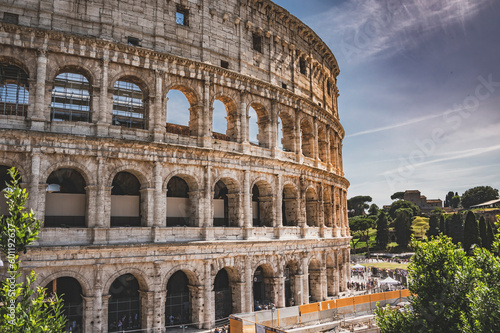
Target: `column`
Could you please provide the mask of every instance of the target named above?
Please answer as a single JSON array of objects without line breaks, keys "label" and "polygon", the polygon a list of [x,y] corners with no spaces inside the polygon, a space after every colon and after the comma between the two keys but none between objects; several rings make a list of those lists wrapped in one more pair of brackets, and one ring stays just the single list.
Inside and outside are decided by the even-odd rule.
[{"label": "column", "polygon": [[96,107],[93,111],[97,113],[97,123],[96,127],[98,136],[107,136],[109,127],[111,122],[110,116],[109,114],[113,112],[108,107],[108,102],[110,99],[108,88],[109,83],[108,76],[109,56],[109,51],[105,48],[103,52],[104,54],[102,59],[101,74],[101,80],[99,102],[99,107]]},{"label": "column", "polygon": [[319,151],[318,132],[318,126],[316,117],[314,117],[313,120],[313,133],[314,137],[313,144],[313,157],[317,163],[318,161],[319,163]]},{"label": "column", "polygon": [[[43,218],[40,213],[40,209],[41,195],[39,194],[40,172],[40,163],[41,155],[38,148],[34,148],[31,154],[31,177],[29,187],[28,207],[31,207],[38,218]],[[24,176],[27,177],[27,175]]]},{"label": "column", "polygon": [[280,276],[272,279],[273,288],[275,295],[274,302],[277,308],[281,308],[286,307],[285,293],[284,286],[285,280],[284,276]]},{"label": "column", "polygon": [[189,285],[188,287],[191,295],[192,305],[192,322],[198,323],[197,328],[201,329],[204,325],[204,318],[203,314],[204,304],[204,295],[205,291],[203,286],[193,286]]},{"label": "column", "polygon": [[283,201],[283,192],[281,179],[280,175],[276,175],[275,178],[276,203],[276,221],[275,226],[279,228],[284,226],[283,225],[282,207]]},{"label": "column", "polygon": [[302,280],[302,303],[300,304],[309,304],[309,269],[306,255],[304,255],[302,259],[302,264],[303,268],[302,269],[303,273]]},{"label": "column", "polygon": [[[270,145],[272,156],[273,157],[275,157],[279,146],[278,141],[278,110],[277,103],[276,99],[272,99],[271,104],[270,116],[271,121],[270,126],[271,130],[270,135]],[[270,48],[274,47],[271,43]]]},{"label": "column", "polygon": [[147,332],[151,330],[154,325],[154,308],[157,306],[154,303],[154,292],[150,291],[145,291],[139,290],[139,299],[141,310],[141,328]]},{"label": "column", "polygon": [[154,291],[153,314],[153,332],[163,332],[163,328],[166,326],[165,319],[165,310],[166,294],[166,290],[160,291]]},{"label": "column", "polygon": [[244,173],[243,190],[242,188],[243,194],[243,210],[244,222],[245,234],[245,238],[248,239],[250,235],[250,231],[252,227],[252,204],[251,200],[250,177],[250,173],[247,169]]},{"label": "column", "polygon": [[204,282],[204,323],[203,327],[209,329],[214,325],[215,319],[215,308],[214,310],[215,295],[213,289],[212,277],[211,270],[211,263],[208,261],[206,261],[204,267],[205,265],[205,274],[203,284]]},{"label": "column", "polygon": [[93,296],[82,296],[83,303],[82,318],[82,324],[83,332],[86,333],[91,333],[96,331],[96,321],[94,317],[94,305],[96,302],[97,298]]},{"label": "column", "polygon": [[95,226],[97,222],[97,212],[95,208],[96,208],[97,199],[98,187],[94,185],[89,185],[85,187],[86,195],[86,225],[89,229]]},{"label": "column", "polygon": [[242,308],[243,312],[250,312],[254,311],[253,285],[253,277],[254,273],[252,269],[250,260],[247,256],[245,259],[244,282],[245,283],[244,288],[245,288],[244,293],[244,297],[242,297]]},{"label": "column", "polygon": [[31,118],[31,130],[44,130],[44,122],[47,120],[45,114],[46,109],[45,100],[46,80],[47,58],[47,51],[44,49],[39,49],[37,56],[37,64],[36,83],[35,98],[35,102]]},{"label": "column", "polygon": [[142,214],[141,222],[141,226],[151,227],[153,226],[154,218],[153,205],[154,195],[155,189],[151,188],[145,188],[140,190],[141,204],[141,216]]},{"label": "column", "polygon": [[327,299],[328,295],[328,291],[327,276],[326,268],[324,265],[320,268],[320,272],[321,292],[321,301],[323,301]]},{"label": "column", "polygon": [[241,136],[241,143],[247,143],[248,145],[249,137],[248,122],[247,105],[245,101],[246,94],[243,90],[240,95],[240,101],[241,99],[240,108],[240,117],[241,115],[240,127],[239,132]]},{"label": "column", "polygon": [[96,331],[100,333],[103,333],[108,331],[108,315],[109,299],[112,295],[102,295],[101,300],[102,300],[101,304],[102,304],[101,308],[96,308],[96,318],[100,316],[101,320],[99,321],[101,322],[96,325]]},{"label": "column", "polygon": [[163,83],[164,71],[159,70],[155,70],[155,91],[154,104],[152,108],[152,119],[153,123],[151,127],[148,127],[153,129],[153,140],[156,142],[163,142],[165,137],[166,127],[165,129],[166,117],[166,113],[163,106]]},{"label": "column", "polygon": [[210,104],[210,81],[207,77],[204,82],[203,99],[203,107],[198,109],[201,111],[202,109],[201,132],[198,134],[201,138],[203,147],[210,147],[212,143],[212,120],[211,116],[213,110]]},{"label": "column", "polygon": [[164,227],[166,224],[166,217],[164,213],[166,204],[166,195],[163,190],[162,173],[163,168],[161,162],[155,162],[153,170],[154,194],[153,193],[154,199],[154,218],[153,227]]}]

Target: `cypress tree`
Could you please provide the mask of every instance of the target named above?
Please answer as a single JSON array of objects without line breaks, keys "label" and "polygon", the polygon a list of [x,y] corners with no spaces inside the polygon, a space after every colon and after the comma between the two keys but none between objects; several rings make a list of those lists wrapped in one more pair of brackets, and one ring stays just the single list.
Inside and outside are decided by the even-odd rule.
[{"label": "cypress tree", "polygon": [[475,216],[473,212],[469,211],[466,216],[464,227],[463,240],[463,247],[466,252],[470,253],[471,246],[475,244],[480,245],[479,227]]},{"label": "cypress tree", "polygon": [[484,216],[481,216],[479,220],[479,232],[481,240],[481,245],[483,248],[487,248],[489,247],[488,243],[487,234],[487,229],[486,222]]},{"label": "cypress tree", "polygon": [[429,228],[427,231],[426,235],[429,239],[430,238],[439,234],[439,227],[438,229],[439,223],[439,219],[438,215],[434,215],[434,214],[430,216],[429,221]]},{"label": "cypress tree", "polygon": [[452,238],[454,243],[456,244],[464,242],[463,241],[463,226],[462,217],[459,213],[455,213],[455,215],[454,213],[449,221],[448,233],[448,237],[449,236]]},{"label": "cypress tree", "polygon": [[381,249],[386,249],[387,245],[389,241],[389,231],[387,218],[387,214],[382,210],[380,210],[380,214],[379,212],[376,224],[377,222],[377,231],[376,238],[377,246]]},{"label": "cypress tree", "polygon": [[491,251],[492,249],[492,245],[494,241],[494,233],[492,225],[490,222],[486,222],[487,233],[486,240],[486,244],[482,246]]},{"label": "cypress tree", "polygon": [[439,227],[440,233],[442,233],[446,235],[447,233],[446,234],[445,221],[444,214],[441,214],[440,216],[440,220]]}]

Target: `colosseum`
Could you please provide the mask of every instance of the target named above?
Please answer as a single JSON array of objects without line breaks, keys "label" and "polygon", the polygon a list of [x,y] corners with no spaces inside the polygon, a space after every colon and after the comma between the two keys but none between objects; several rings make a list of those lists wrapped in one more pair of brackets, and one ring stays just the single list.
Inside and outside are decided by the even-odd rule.
[{"label": "colosseum", "polygon": [[14,1],[0,0],[0,182],[5,184],[7,167],[16,167],[30,195],[29,205],[44,223],[38,240],[23,257],[23,271],[36,270],[38,284],[64,296],[68,331],[91,332],[135,331],[164,332],[171,325],[187,324],[199,328],[209,328],[232,313],[253,311],[258,304],[275,303],[278,308],[330,299],[345,289],[349,278],[349,235],[346,194],[349,183],[344,177],[342,165],[343,129],[339,121],[337,78],[339,71],[335,56],[315,32],[283,8],[268,0],[111,0],[34,0]]}]

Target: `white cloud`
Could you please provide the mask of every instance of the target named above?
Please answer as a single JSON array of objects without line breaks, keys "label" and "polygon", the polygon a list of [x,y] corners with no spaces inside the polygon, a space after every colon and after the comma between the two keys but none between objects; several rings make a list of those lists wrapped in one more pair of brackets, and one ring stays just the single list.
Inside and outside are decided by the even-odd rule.
[{"label": "white cloud", "polygon": [[[462,27],[461,33],[465,33],[464,23],[476,15],[479,10],[494,0],[418,0],[349,0],[341,5],[337,6],[326,12],[309,19],[313,28],[327,32],[334,28],[336,32],[326,34],[327,41],[331,45],[338,45],[344,57],[349,61],[356,59],[360,60],[376,56],[389,56],[415,47],[430,36],[439,31],[449,34],[457,34],[456,27]],[[341,40],[328,40],[338,38],[335,36],[341,36]]]}]

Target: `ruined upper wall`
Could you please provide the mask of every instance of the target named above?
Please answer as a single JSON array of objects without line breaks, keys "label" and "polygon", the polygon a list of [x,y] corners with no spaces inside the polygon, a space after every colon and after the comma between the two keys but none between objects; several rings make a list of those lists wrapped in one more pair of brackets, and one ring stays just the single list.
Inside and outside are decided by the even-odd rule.
[{"label": "ruined upper wall", "polygon": [[[94,1],[72,0],[34,0],[12,1],[0,0],[0,17],[7,21],[12,20],[11,14],[19,15],[17,24],[96,38],[119,43],[136,43],[138,47],[145,48],[223,67],[265,81],[311,100],[337,117],[338,113],[336,100],[338,96],[336,77],[339,72],[337,63],[332,53],[323,41],[308,27],[284,9],[268,0],[108,0]],[[181,25],[177,20],[177,13],[183,14],[185,21]],[[261,50],[256,50],[255,43],[260,41]]]}]

